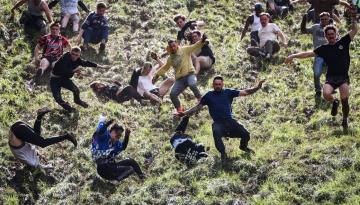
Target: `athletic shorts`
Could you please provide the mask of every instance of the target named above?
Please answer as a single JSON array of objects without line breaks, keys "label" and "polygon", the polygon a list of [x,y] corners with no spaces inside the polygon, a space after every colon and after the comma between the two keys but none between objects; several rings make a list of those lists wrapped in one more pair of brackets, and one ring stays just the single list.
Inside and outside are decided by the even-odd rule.
[{"label": "athletic shorts", "polygon": [[350,81],[349,77],[345,76],[330,76],[332,77],[327,77],[326,80],[325,84],[328,84],[334,88],[332,89],[336,89],[338,88],[342,85],[346,83],[346,84],[350,85]]}]

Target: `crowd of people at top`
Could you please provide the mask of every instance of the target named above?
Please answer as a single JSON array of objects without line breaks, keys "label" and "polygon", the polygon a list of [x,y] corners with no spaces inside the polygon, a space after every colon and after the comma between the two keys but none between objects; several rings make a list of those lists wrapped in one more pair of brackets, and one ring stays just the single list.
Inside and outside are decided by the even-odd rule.
[{"label": "crowd of people at top", "polygon": [[[174,17],[175,24],[179,28],[176,39],[170,39],[167,43],[166,54],[167,58],[165,64],[156,53],[151,52],[151,58],[158,64],[154,66],[151,62],[146,62],[139,68],[133,70],[130,82],[126,85],[118,81],[106,82],[95,81],[89,86],[99,99],[111,100],[120,103],[134,99],[143,105],[144,100],[159,106],[168,92],[172,103],[176,110],[175,115],[181,120],[170,140],[177,159],[186,164],[195,164],[199,159],[209,157],[203,144],[195,142],[190,134],[185,134],[190,116],[200,111],[201,107],[208,106],[210,115],[213,120],[212,129],[215,146],[224,161],[228,159],[222,137],[241,138],[239,149],[248,153],[255,153],[248,145],[251,133],[232,116],[232,103],[234,98],[253,94],[261,88],[265,80],[260,80],[254,87],[241,90],[224,88],[224,77],[216,76],[213,80],[213,90],[202,95],[197,84],[197,77],[201,77],[201,72],[212,68],[216,60],[207,35],[200,30],[207,24],[201,20],[187,20],[185,16],[179,14]],[[262,3],[255,3],[253,12],[247,17],[240,39],[244,39],[250,26],[250,46],[246,51],[252,56],[266,60],[272,59],[282,48],[288,46],[288,37],[275,22],[281,20],[294,11],[294,4],[308,2],[311,6],[303,16],[301,23],[301,33],[312,35],[314,50],[289,55],[284,62],[288,64],[295,58],[303,58],[314,57],[313,69],[314,73],[315,98],[323,97],[332,104],[331,115],[336,116],[341,101],[343,116],[342,125],[345,132],[348,128],[350,81],[349,73],[350,59],[350,44],[358,30],[357,22],[359,18],[360,1],[326,0],[266,0],[266,13]],[[104,52],[109,35],[109,24],[106,15],[107,7],[106,3],[97,3],[96,10],[91,12],[81,0],[53,0],[48,4],[43,0],[19,0],[12,9],[13,13],[20,5],[27,4],[28,9],[22,13],[20,21],[24,26],[25,32],[32,30],[40,31],[42,35],[39,39],[34,51],[33,63],[37,64],[37,71],[30,83],[35,90],[46,70],[50,72],[50,88],[55,101],[64,109],[70,112],[77,110],[61,98],[61,88],[73,91],[74,102],[84,108],[90,107],[88,103],[81,100],[79,89],[70,78],[80,71],[80,67],[91,67],[108,70],[110,65],[100,65],[82,58],[81,53],[87,51],[90,44],[100,44],[99,50]],[[107,120],[101,115],[98,126],[92,137],[92,157],[97,166],[97,173],[105,179],[120,181],[135,173],[142,180],[145,176],[136,160],[131,159],[117,161],[116,157],[128,147],[131,131],[116,123],[114,119]],[[41,119],[51,109],[41,108],[38,112],[33,128],[21,120],[13,124],[10,129],[9,144],[11,151],[18,159],[31,166],[42,167],[34,145],[44,147],[68,140],[77,147],[76,137],[71,133],[56,137],[46,138],[41,137]],[[351,28],[349,33],[340,38],[336,24],[341,22],[341,17],[335,6],[339,4],[345,7],[344,13]],[[180,101],[179,96],[188,86],[199,103],[187,111]],[[65,35],[65,30],[70,21],[73,33],[77,34],[76,46],[72,46]],[[61,7],[61,22],[55,22],[51,9],[59,3]],[[327,67],[325,84],[321,84],[320,77],[325,67]],[[78,7],[88,13],[82,24]],[[171,67],[176,78],[166,76]],[[339,87],[340,100],[334,94]],[[161,76],[165,77],[161,83],[155,84]],[[120,139],[125,130],[124,140]],[[46,14],[47,24],[42,14]],[[309,22],[314,24],[307,28]],[[50,32],[46,31],[49,26]]]}]

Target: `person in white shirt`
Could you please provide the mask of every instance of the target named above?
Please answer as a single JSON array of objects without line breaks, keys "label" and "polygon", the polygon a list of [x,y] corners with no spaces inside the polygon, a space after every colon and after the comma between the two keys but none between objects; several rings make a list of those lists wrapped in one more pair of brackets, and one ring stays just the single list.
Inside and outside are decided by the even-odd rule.
[{"label": "person in white shirt", "polygon": [[[265,57],[266,59],[270,59],[276,53],[280,50],[280,45],[287,46],[287,39],[285,35],[276,24],[272,23],[269,23],[270,17],[271,16],[267,13],[261,13],[260,16],[261,27],[258,31],[258,35],[260,42],[259,47],[250,47],[246,50],[250,55],[258,57],[259,56]],[[280,40],[280,44],[279,42],[278,40]]]},{"label": "person in white shirt", "polygon": [[150,62],[146,62],[141,70],[141,74],[138,79],[137,90],[138,93],[143,97],[150,100],[154,103],[161,103],[161,98],[166,95],[166,94],[170,89],[174,83],[176,81],[172,78],[168,78],[163,81],[160,85],[159,87],[155,86],[152,81],[155,73],[159,67],[160,68],[163,64],[163,63],[155,53],[151,53],[151,57],[155,60],[156,60],[159,66],[157,68],[153,67],[151,63]]},{"label": "person in white shirt", "polygon": [[251,26],[251,31],[250,35],[251,41],[251,46],[257,46],[259,43],[258,31],[261,27],[260,19],[260,15],[263,11],[262,4],[260,3],[256,3],[254,7],[254,11],[247,19],[241,35],[241,41],[245,36],[245,35],[248,30],[249,26]]}]

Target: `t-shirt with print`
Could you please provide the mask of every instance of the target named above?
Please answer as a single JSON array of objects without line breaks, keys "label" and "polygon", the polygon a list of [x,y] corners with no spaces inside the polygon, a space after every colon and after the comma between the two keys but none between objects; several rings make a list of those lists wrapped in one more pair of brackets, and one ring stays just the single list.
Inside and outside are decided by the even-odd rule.
[{"label": "t-shirt with print", "polygon": [[200,102],[201,105],[207,105],[209,110],[209,112],[214,122],[215,121],[219,121],[228,119],[232,119],[232,110],[231,106],[233,99],[234,98],[239,96],[240,92],[240,91],[232,89],[224,89],[221,91],[210,91],[203,96]]},{"label": "t-shirt with print", "polygon": [[330,44],[323,45],[314,50],[314,53],[318,56],[322,57],[325,61],[325,62],[328,67],[326,78],[330,77],[339,76],[349,77],[348,74],[350,63],[349,44],[350,46],[351,39],[349,34],[347,34],[339,40],[333,45],[328,45]]},{"label": "t-shirt with print", "polygon": [[156,71],[156,68],[153,67],[149,73],[148,75],[144,76],[139,76],[138,81],[137,92],[142,96],[143,96],[145,92],[150,91],[154,89],[156,89],[156,87],[152,82],[152,80]]},{"label": "t-shirt with print", "polygon": [[260,38],[260,47],[264,47],[266,42],[269,40],[277,40],[277,35],[273,32],[279,32],[280,30],[280,29],[276,24],[272,23],[268,23],[267,26],[263,27],[260,28],[258,32],[259,40]]},{"label": "t-shirt with print", "polygon": [[64,48],[69,45],[69,43],[68,39],[62,36],[45,35],[39,39],[38,43],[40,47],[43,47],[43,56],[46,57],[52,57],[57,59],[61,57],[63,53]]}]

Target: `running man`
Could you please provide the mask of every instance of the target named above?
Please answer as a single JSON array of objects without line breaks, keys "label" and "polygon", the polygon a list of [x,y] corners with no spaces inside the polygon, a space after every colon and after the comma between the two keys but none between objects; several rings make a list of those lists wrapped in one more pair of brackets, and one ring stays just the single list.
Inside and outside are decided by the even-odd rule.
[{"label": "running man", "polygon": [[[145,179],[145,176],[140,167],[136,161],[132,159],[127,159],[116,162],[115,159],[120,153],[126,149],[128,144],[131,131],[128,129],[125,130],[125,136],[123,141],[119,140],[125,128],[115,123],[113,119],[105,123],[105,117],[101,116],[99,120],[99,124],[96,131],[93,135],[92,142],[92,148],[91,150],[93,159],[97,165],[97,171],[100,176],[105,179],[110,180],[122,181],[124,179],[135,173],[136,173],[141,180]],[[112,124],[113,124],[109,130],[108,127]]]},{"label": "running man", "polygon": [[172,66],[175,72],[175,83],[170,92],[170,98],[176,109],[178,113],[184,110],[184,109],[181,105],[180,101],[178,97],[187,87],[190,87],[196,98],[199,100],[201,99],[201,94],[196,84],[197,80],[192,62],[191,56],[193,52],[201,48],[208,43],[206,34],[203,34],[202,40],[192,45],[180,47],[177,41],[173,40],[168,41],[168,47],[170,54],[165,65],[160,68],[155,74],[153,81],[154,85],[157,80],[159,76],[163,76]]},{"label": "running man", "polygon": [[46,108],[42,108],[37,111],[37,117],[33,128],[24,122],[20,121],[13,124],[10,129],[9,136],[9,142],[10,149],[16,158],[25,163],[33,167],[37,167],[42,166],[39,161],[39,157],[38,153],[36,149],[33,145],[39,146],[43,148],[55,144],[59,143],[65,140],[67,140],[73,143],[76,148],[77,145],[77,141],[74,135],[67,133],[69,134],[62,135],[57,137],[47,138],[43,138],[41,135],[41,121],[44,115],[52,110]]},{"label": "running man", "polygon": [[79,88],[75,85],[71,79],[75,73],[80,72],[79,66],[86,67],[91,67],[103,69],[107,69],[111,66],[103,65],[99,65],[89,61],[84,60],[80,58],[81,54],[81,50],[79,47],[75,47],[71,49],[71,51],[64,54],[55,64],[51,74],[50,82],[50,86],[52,94],[56,102],[66,110],[70,112],[74,111],[75,109],[62,99],[61,94],[61,88],[67,89],[73,92],[74,98],[74,102],[82,107],[86,108],[90,105],[80,99],[80,92]]},{"label": "running man", "polygon": [[262,80],[255,87],[247,89],[241,90],[228,89],[224,89],[224,79],[220,76],[216,76],[213,81],[213,86],[214,90],[209,92],[203,96],[200,102],[195,106],[189,110],[178,114],[180,116],[190,116],[195,113],[199,111],[203,106],[207,105],[209,110],[210,115],[213,120],[212,128],[216,149],[220,152],[222,160],[226,160],[227,157],[224,144],[221,137],[241,138],[240,144],[239,148],[244,151],[250,153],[254,152],[248,147],[248,142],[250,139],[250,134],[243,125],[239,124],[232,116],[232,106],[233,98],[241,96],[245,96],[250,95],[256,92],[262,88],[262,84],[266,81]]},{"label": "running man", "polygon": [[317,48],[313,51],[306,52],[302,52],[295,54],[290,55],[286,58],[285,63],[288,64],[292,62],[294,58],[306,58],[318,56],[323,58],[328,68],[326,75],[326,80],[325,84],[323,88],[323,95],[326,100],[332,103],[331,115],[336,116],[338,112],[339,101],[333,94],[334,90],[339,88],[343,114],[342,126],[346,134],[348,129],[348,125],[349,105],[348,99],[350,95],[350,82],[349,75],[350,59],[350,55],[349,50],[351,41],[353,40],[358,30],[356,19],[356,10],[354,6],[351,11],[352,13],[352,27],[349,33],[338,40],[338,31],[336,27],[332,25],[328,25],[324,30],[326,39],[327,39],[328,43]]}]

